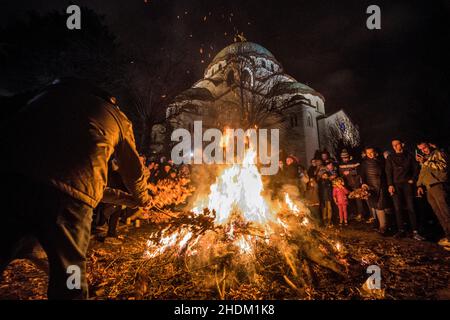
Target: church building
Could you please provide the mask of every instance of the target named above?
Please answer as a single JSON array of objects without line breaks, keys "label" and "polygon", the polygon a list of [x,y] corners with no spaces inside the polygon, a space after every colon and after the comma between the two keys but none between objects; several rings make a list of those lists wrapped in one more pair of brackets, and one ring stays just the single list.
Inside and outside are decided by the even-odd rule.
[{"label": "church building", "polygon": [[326,121],[328,116],[325,111],[325,98],[318,92],[312,88],[298,81],[286,73],[281,64],[270,51],[260,45],[250,42],[238,42],[230,45],[220,51],[213,59],[204,72],[204,76],[190,88],[179,94],[166,110],[166,118],[172,130],[178,128],[184,128],[193,131],[193,123],[197,120],[203,120],[203,130],[210,128],[217,128],[221,130],[228,128],[263,128],[267,129],[276,128],[280,129],[280,147],[284,155],[294,155],[299,159],[301,164],[307,166],[317,150],[332,147],[327,139],[328,131],[333,132],[328,126],[339,125],[339,119],[345,122],[347,133],[341,132],[342,138],[351,138],[352,143],[360,140],[357,128],[341,109],[339,117],[334,117],[332,121]]}]

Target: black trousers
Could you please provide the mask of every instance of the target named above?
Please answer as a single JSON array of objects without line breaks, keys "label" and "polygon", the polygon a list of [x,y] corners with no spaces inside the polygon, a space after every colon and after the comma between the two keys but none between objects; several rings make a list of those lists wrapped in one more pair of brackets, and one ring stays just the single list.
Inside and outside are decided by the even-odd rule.
[{"label": "black trousers", "polygon": [[395,208],[396,222],[398,230],[404,230],[403,210],[405,207],[408,214],[411,230],[418,230],[416,213],[414,207],[414,190],[413,185],[406,182],[407,183],[402,183],[394,184],[395,192],[392,196],[394,207]]},{"label": "black trousers", "polygon": [[24,255],[23,239],[31,236],[37,239],[46,253],[49,261],[49,276],[48,299],[85,299],[88,295],[88,290],[86,278],[86,253],[89,245],[92,216],[92,208],[62,192],[52,187],[32,181],[20,176],[8,176],[6,180],[8,189],[0,195],[0,200],[5,227],[0,234],[0,276],[11,261]]},{"label": "black trousers", "polygon": [[354,217],[360,214],[364,217],[366,216],[363,203],[363,200],[359,199],[349,199],[349,203],[351,206]]},{"label": "black trousers", "polygon": [[106,205],[103,211],[103,214],[108,222],[108,227],[107,236],[116,237],[117,235],[117,227],[120,217],[122,214],[123,210],[121,206],[113,205]]},{"label": "black trousers", "polygon": [[320,206],[318,205],[311,205],[313,206],[308,206],[308,208],[310,211],[311,215],[315,221],[319,224],[322,224],[322,217],[320,211]]}]

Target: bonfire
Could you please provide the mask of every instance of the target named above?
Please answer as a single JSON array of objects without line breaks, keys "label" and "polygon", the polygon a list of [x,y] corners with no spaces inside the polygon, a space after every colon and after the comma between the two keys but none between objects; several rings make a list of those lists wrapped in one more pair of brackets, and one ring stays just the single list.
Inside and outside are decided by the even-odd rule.
[{"label": "bonfire", "polygon": [[335,241],[321,231],[310,216],[310,212],[302,202],[292,200],[290,195],[286,193],[274,201],[265,198],[262,178],[255,162],[256,152],[249,148],[242,163],[232,165],[224,170],[210,187],[210,193],[199,200],[190,211],[171,218],[161,224],[161,228],[149,237],[145,254],[146,258],[159,260],[162,266],[169,262],[195,279],[195,283],[207,291],[215,290],[220,298],[239,298],[239,293],[246,288],[256,288],[273,292],[275,297],[277,288],[289,287],[296,298],[311,298],[319,274],[332,274],[339,277],[345,275],[346,263],[344,256],[345,250],[339,242]]}]

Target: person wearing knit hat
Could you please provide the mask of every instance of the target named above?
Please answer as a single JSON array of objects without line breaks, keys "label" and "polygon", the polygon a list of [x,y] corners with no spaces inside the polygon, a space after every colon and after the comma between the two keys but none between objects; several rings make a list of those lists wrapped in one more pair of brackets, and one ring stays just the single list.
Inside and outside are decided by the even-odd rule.
[{"label": "person wearing knit hat", "polygon": [[347,159],[351,160],[352,158],[346,149],[342,149],[341,153],[340,155],[341,159]]}]

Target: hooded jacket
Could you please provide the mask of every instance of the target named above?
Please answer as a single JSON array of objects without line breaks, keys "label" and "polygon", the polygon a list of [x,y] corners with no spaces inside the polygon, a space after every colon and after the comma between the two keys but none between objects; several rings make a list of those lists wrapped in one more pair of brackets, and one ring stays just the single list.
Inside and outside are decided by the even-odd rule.
[{"label": "hooded jacket", "polygon": [[448,180],[448,161],[447,157],[445,153],[437,149],[434,149],[421,165],[421,169],[417,183],[417,186],[424,186],[428,188],[441,183],[446,183]]}]

